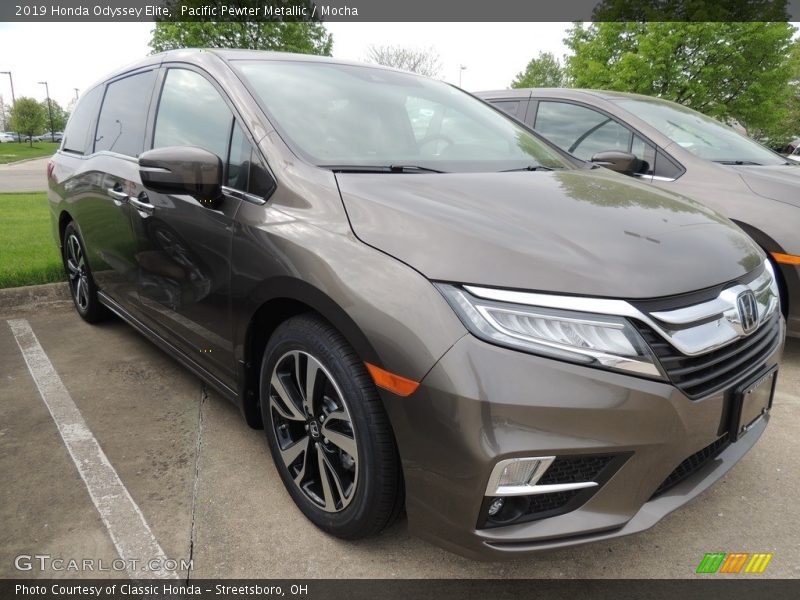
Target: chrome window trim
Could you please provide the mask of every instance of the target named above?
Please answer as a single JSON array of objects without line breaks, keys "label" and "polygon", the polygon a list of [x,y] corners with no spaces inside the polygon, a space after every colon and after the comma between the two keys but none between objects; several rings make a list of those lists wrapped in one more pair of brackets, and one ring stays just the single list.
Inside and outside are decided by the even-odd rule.
[{"label": "chrome window trim", "polygon": [[626,300],[566,296],[498,289],[465,284],[464,289],[476,297],[495,301],[616,316],[637,319],[647,324],[685,356],[697,356],[716,350],[748,335],[743,330],[739,322],[736,298],[745,290],[753,290],[758,304],[759,324],[750,334],[757,330],[778,308],[778,293],[770,263],[765,259],[763,273],[747,284],[739,284],[724,288],[716,298],[702,303],[667,311],[642,312]]},{"label": "chrome window trim", "polygon": [[258,205],[263,205],[267,203],[267,200],[262,197],[227,186],[222,185],[221,189],[223,193],[232,197],[239,199]]}]

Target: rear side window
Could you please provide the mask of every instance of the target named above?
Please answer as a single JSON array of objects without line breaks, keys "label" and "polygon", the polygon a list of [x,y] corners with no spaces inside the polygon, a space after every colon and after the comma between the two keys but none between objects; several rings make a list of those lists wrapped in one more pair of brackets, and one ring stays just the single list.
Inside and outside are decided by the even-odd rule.
[{"label": "rear side window", "polygon": [[203,148],[215,154],[223,160],[226,156],[233,116],[226,103],[213,85],[202,75],[186,69],[173,68],[168,70],[161,96],[156,120],[153,144],[154,148],[170,146],[195,146]]},{"label": "rear side window", "polygon": [[149,71],[126,77],[110,83],[107,87],[99,119],[95,143],[95,152],[105,150],[135,157],[143,151],[148,107],[155,78],[155,71]]},{"label": "rear side window", "polygon": [[491,104],[507,113],[508,114],[515,117],[519,117],[519,111],[520,101],[516,100],[496,100],[491,102]]},{"label": "rear side window", "polygon": [[103,86],[98,86],[85,94],[79,101],[70,117],[66,127],[62,146],[63,150],[79,154],[91,154],[92,128],[103,91]]}]

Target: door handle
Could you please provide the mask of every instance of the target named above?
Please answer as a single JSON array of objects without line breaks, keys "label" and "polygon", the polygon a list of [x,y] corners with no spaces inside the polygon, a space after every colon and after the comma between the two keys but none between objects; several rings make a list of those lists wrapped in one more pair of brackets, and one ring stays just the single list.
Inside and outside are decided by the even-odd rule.
[{"label": "door handle", "polygon": [[117,206],[119,206],[124,203],[128,201],[128,195],[124,192],[117,190],[113,188],[108,188],[107,193],[114,201]]},{"label": "door handle", "polygon": [[149,214],[152,214],[154,209],[153,205],[150,204],[132,196],[128,196],[128,202],[137,209]]}]

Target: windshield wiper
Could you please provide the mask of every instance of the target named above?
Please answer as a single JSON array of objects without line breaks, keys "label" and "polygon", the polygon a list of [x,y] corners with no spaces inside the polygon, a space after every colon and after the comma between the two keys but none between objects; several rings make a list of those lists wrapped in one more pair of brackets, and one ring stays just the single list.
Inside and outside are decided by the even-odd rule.
[{"label": "windshield wiper", "polygon": [[528,165],[520,168],[508,169],[499,172],[509,172],[530,171],[550,171],[554,170],[553,168],[540,165]]},{"label": "windshield wiper", "polygon": [[763,166],[762,164],[757,162],[746,160],[717,160],[716,162],[720,164],[733,165],[746,165]]},{"label": "windshield wiper", "polygon": [[446,173],[443,171],[426,167],[415,165],[391,164],[393,165],[318,165],[319,167],[329,169],[335,172],[352,173]]}]

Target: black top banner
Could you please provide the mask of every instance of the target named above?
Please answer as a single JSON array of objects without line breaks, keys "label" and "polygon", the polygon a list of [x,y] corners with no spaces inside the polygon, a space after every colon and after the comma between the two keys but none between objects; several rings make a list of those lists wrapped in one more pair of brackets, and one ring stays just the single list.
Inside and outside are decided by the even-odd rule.
[{"label": "black top banner", "polygon": [[466,22],[656,21],[800,21],[800,0],[493,0],[489,2],[454,0],[326,0],[315,2],[304,0],[119,0],[1,0],[0,5],[0,21],[15,22],[42,22],[231,21]]}]

